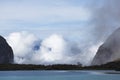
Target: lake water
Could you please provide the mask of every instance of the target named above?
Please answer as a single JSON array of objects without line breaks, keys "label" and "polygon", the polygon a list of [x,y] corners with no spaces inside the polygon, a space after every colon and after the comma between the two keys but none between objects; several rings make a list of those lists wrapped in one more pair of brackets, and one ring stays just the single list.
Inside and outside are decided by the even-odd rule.
[{"label": "lake water", "polygon": [[0,80],[120,80],[120,74],[119,74],[120,72],[108,71],[0,71]]}]

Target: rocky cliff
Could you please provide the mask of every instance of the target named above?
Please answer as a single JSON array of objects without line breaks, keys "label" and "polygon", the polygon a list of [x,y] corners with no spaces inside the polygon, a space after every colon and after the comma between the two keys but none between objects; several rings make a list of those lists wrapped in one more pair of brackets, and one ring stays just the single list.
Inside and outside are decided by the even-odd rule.
[{"label": "rocky cliff", "polygon": [[118,29],[117,30],[112,33],[114,34],[111,34],[108,38],[104,43],[104,44],[100,46],[92,62],[92,65],[99,65],[104,64],[108,62],[114,61],[120,59],[120,28]]},{"label": "rocky cliff", "polygon": [[0,37],[0,64],[8,64],[13,63],[14,57],[12,48],[9,46],[5,39],[1,36]]}]

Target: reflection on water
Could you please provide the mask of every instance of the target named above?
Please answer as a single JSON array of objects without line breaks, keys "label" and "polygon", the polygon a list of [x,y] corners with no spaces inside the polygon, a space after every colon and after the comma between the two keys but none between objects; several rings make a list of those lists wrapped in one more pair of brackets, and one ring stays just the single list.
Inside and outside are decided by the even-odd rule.
[{"label": "reflection on water", "polygon": [[[110,71],[85,71],[81,70],[83,71],[0,71],[0,80],[120,80],[120,74],[117,73],[120,73],[120,72]],[[106,74],[107,73],[109,74]],[[116,73],[118,74],[115,74]]]}]

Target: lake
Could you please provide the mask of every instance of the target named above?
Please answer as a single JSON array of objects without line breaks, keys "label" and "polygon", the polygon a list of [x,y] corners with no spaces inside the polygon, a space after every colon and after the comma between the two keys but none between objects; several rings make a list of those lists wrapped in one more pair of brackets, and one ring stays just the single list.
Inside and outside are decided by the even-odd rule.
[{"label": "lake", "polygon": [[97,70],[93,71],[87,71],[83,70],[77,71],[57,71],[53,70],[55,71],[0,71],[0,80],[120,80],[120,72],[110,71],[95,71]]}]

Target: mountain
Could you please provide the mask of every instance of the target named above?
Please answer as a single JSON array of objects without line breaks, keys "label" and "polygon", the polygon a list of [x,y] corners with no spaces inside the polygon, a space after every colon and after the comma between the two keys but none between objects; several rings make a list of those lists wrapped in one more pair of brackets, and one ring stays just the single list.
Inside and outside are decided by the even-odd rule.
[{"label": "mountain", "polygon": [[[1,36],[0,37],[0,64],[8,64],[13,63],[14,57],[12,48],[9,46],[5,39]],[[18,46],[19,46],[19,45],[18,44]]]},{"label": "mountain", "polygon": [[92,65],[97,65],[106,64],[104,63],[115,61],[120,59],[120,28],[116,30],[108,37],[108,38],[104,43],[104,44],[100,46],[91,64]]}]

